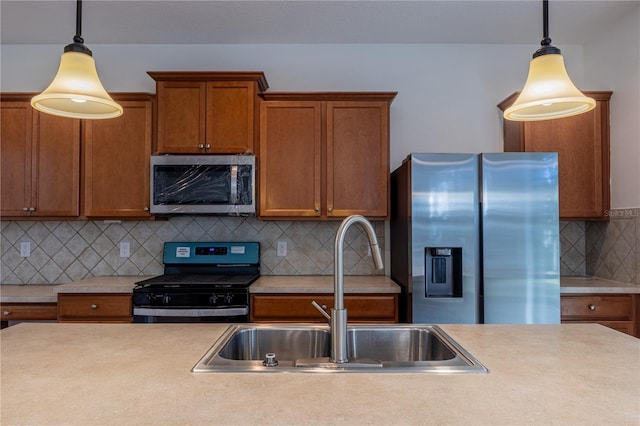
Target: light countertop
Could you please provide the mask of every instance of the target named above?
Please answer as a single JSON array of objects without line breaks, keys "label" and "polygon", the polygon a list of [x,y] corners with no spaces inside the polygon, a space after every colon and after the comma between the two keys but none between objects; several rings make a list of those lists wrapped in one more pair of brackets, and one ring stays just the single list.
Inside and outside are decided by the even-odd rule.
[{"label": "light countertop", "polygon": [[593,277],[561,277],[560,288],[561,294],[619,294],[623,293],[628,294],[633,293],[640,294],[640,286],[631,284],[624,283]]},{"label": "light countertop", "polygon": [[36,285],[31,284],[27,285],[0,285],[0,302],[5,303],[57,303],[57,296],[54,290],[57,285]]},{"label": "light countertop", "polygon": [[89,278],[74,282],[59,285],[55,287],[55,293],[132,293],[135,283],[152,277],[153,276],[102,276]]},{"label": "light countertop", "polygon": [[[333,293],[334,289],[333,276],[262,276],[250,286],[250,293]],[[392,280],[386,276],[344,276],[344,289],[346,294],[359,293],[400,293],[400,287]]]},{"label": "light countertop", "polygon": [[503,424],[640,424],[640,340],[598,325],[446,325],[440,326],[489,369],[489,374],[447,374],[295,373],[291,374],[219,373],[194,374],[189,371],[227,326],[220,324],[20,324],[0,331],[2,370],[2,424],[75,425],[123,425],[146,424],[163,425],[244,424],[458,424],[462,425]]}]

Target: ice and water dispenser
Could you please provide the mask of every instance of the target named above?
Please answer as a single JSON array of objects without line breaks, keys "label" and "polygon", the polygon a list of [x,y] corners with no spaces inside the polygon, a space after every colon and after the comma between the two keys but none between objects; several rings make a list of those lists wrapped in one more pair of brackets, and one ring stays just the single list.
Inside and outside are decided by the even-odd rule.
[{"label": "ice and water dispenser", "polygon": [[462,247],[425,247],[425,297],[450,298],[459,298],[463,296],[462,267]]}]

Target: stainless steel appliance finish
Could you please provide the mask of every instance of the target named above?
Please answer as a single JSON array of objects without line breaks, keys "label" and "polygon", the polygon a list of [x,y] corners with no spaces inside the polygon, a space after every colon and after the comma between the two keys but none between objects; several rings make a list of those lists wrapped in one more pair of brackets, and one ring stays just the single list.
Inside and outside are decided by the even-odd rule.
[{"label": "stainless steel appliance finish", "polygon": [[237,324],[229,327],[192,369],[195,373],[210,372],[302,372],[325,373],[337,372],[432,373],[487,373],[488,371],[482,364],[437,326],[427,325],[350,325],[347,331],[349,363],[335,363],[329,361],[331,335],[329,327],[323,325],[297,324]]},{"label": "stainless steel appliance finish", "polygon": [[169,242],[164,244],[163,259],[165,266],[165,274],[136,283],[133,292],[133,306],[134,322],[247,322],[249,318],[249,285],[259,277],[259,244],[255,242]]},{"label": "stainless steel appliance finish", "polygon": [[411,154],[392,175],[391,254],[391,277],[403,287],[404,321],[418,323],[559,323],[559,244],[557,178],[557,153],[500,153],[496,154]]},{"label": "stainless steel appliance finish", "polygon": [[255,156],[251,155],[151,155],[151,170],[150,175],[151,189],[150,193],[151,213],[158,214],[204,214],[227,215],[255,215]]}]

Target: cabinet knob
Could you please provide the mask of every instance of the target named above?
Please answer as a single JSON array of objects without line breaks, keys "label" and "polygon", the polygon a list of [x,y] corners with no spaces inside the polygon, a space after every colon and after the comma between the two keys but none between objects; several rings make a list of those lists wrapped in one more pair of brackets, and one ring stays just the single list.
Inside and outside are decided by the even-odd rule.
[{"label": "cabinet knob", "polygon": [[596,310],[596,306],[592,304],[591,303],[588,307],[590,311],[594,311]]},{"label": "cabinet knob", "polygon": [[204,144],[198,144],[198,148],[201,149],[205,148],[204,147]]},{"label": "cabinet knob", "polygon": [[94,304],[90,305],[90,308],[93,310],[97,309],[98,305],[97,307],[97,304]]},{"label": "cabinet knob", "polygon": [[211,145],[210,144],[206,144],[205,147],[207,150],[211,148]]},{"label": "cabinet knob", "polygon": [[29,207],[29,211],[34,211],[37,210],[33,207]]},{"label": "cabinet knob", "polygon": [[142,209],[145,211],[149,211],[149,207],[146,207],[146,206]]},{"label": "cabinet knob", "polygon": [[10,315],[10,311],[3,311],[3,315],[6,316]]},{"label": "cabinet knob", "polygon": [[328,212],[332,212],[333,210],[333,209],[331,206],[329,209],[328,207]]},{"label": "cabinet knob", "polygon": [[319,207],[315,207],[314,211],[315,210],[317,212],[321,211],[320,210],[320,208]]},{"label": "cabinet knob", "polygon": [[22,209],[23,211],[27,211],[30,209],[27,207],[23,207]]}]

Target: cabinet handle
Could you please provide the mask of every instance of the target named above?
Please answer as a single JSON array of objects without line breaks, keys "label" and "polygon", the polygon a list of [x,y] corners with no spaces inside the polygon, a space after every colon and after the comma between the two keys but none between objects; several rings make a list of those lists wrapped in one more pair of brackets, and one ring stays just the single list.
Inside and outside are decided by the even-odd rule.
[{"label": "cabinet handle", "polygon": [[90,305],[90,308],[93,310],[97,309],[98,305],[97,307],[97,304],[94,304]]},{"label": "cabinet handle", "polygon": [[596,310],[596,306],[592,304],[591,303],[588,307],[590,311],[594,311]]},{"label": "cabinet handle", "polygon": [[11,312],[9,311],[3,311],[3,315],[5,316],[9,316]]}]

